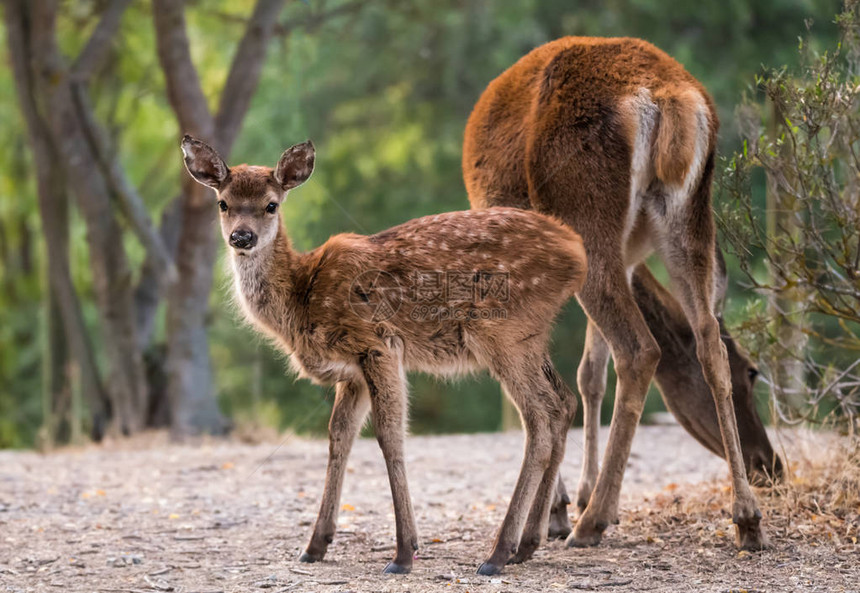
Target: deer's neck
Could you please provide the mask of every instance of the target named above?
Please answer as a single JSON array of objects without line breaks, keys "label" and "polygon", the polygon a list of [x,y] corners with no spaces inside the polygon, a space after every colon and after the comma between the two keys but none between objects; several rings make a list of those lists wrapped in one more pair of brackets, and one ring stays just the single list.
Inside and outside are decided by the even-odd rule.
[{"label": "deer's neck", "polygon": [[276,239],[266,246],[255,250],[249,254],[241,254],[234,251],[231,255],[236,292],[245,314],[254,325],[260,325],[268,332],[288,342],[288,324],[294,316],[293,304],[294,269],[298,254],[293,249],[282,221]]}]

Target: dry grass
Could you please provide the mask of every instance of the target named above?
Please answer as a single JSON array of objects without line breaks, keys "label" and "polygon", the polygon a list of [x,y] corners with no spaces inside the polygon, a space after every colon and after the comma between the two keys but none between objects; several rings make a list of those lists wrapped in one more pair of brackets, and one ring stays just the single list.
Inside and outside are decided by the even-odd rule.
[{"label": "dry grass", "polygon": [[[860,536],[860,438],[841,436],[831,433],[790,430],[776,435],[783,457],[788,460],[786,476],[779,482],[755,489],[771,540],[779,546],[792,542],[798,545],[816,547],[825,544],[846,552],[859,550]],[[671,483],[650,500],[646,498],[642,504],[627,509],[626,520],[645,533],[665,534],[677,540],[691,537],[697,545],[708,546],[724,537],[727,545],[733,541],[734,530],[726,501],[730,494],[730,485],[724,480],[682,486]]]}]

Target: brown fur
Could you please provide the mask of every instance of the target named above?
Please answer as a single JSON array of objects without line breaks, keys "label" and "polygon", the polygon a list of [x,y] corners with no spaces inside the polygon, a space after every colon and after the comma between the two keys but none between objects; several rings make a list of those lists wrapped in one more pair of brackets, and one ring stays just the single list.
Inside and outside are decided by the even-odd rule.
[{"label": "brown fur", "polygon": [[654,99],[661,113],[654,145],[654,161],[656,178],[666,184],[681,184],[692,164],[692,156],[695,150],[694,138],[695,120],[692,114],[695,112],[697,93],[693,92],[679,93],[670,88],[655,93]]},{"label": "brown fur", "polygon": [[[589,261],[589,276],[578,297],[589,318],[586,345],[578,376],[585,409],[587,454],[578,496],[590,500],[568,541],[568,545],[596,545],[607,526],[617,520],[618,497],[634,431],[642,411],[646,391],[661,359],[661,348],[638,307],[629,282],[634,267],[656,248],[667,266],[695,339],[697,357],[718,412],[723,448],[732,472],[734,519],[738,526],[738,545],[758,549],[766,544],[757,505],[747,483],[732,405],[729,363],[715,314],[714,224],[709,200],[718,123],[713,102],[704,88],[671,57],[642,40],[566,37],[535,49],[489,84],[468,120],[464,141],[463,170],[470,201],[474,208],[503,205],[530,208],[556,216],[582,235]],[[618,380],[613,419],[603,467],[597,474],[596,428],[609,354],[614,358]]]},{"label": "brown fur", "polygon": [[[470,199],[475,206],[508,205],[526,207],[531,204],[527,181],[526,150],[541,132],[535,128],[561,119],[590,133],[579,142],[597,142],[601,131],[614,139],[627,138],[612,151],[629,152],[634,127],[629,109],[623,100],[632,96],[641,88],[648,89],[658,106],[665,107],[655,148],[655,160],[660,163],[658,176],[668,182],[676,181],[689,167],[690,137],[684,133],[685,116],[678,111],[681,106],[689,106],[692,91],[698,92],[706,103],[710,116],[712,143],[715,139],[718,122],[713,101],[703,87],[672,58],[649,43],[637,39],[566,37],[536,48],[489,84],[470,117],[465,136],[463,160],[464,176]],[[602,161],[601,147],[596,145],[578,155],[583,170]],[[601,183],[616,185],[611,179],[599,179]],[[540,179],[532,182],[539,184],[546,180]]]},{"label": "brown fur", "polygon": [[[387,465],[397,524],[397,552],[386,572],[409,572],[418,541],[406,479],[403,451],[407,404],[406,371],[415,370],[445,375],[489,368],[519,409],[528,434],[522,471],[490,558],[480,569],[483,574],[495,574],[513,557],[524,530],[536,525],[546,533],[551,496],[564,450],[566,431],[576,406],[575,397],[554,371],[547,350],[552,322],[565,302],[585,283],[586,260],[581,238],[568,227],[548,216],[511,208],[446,213],[413,220],[371,236],[340,234],[306,254],[293,250],[281,217],[265,208],[283,201],[284,188],[297,186],[311,174],[314,148],[308,143],[288,149],[276,168],[238,166],[213,179],[211,161],[221,159],[209,147],[186,136],[182,146],[190,173],[218,191],[222,231],[226,242],[235,246],[236,233],[252,233],[257,239],[253,247],[230,250],[238,298],[248,321],[277,342],[301,375],[321,384],[336,384],[336,397],[330,424],[330,458],[323,501],[313,535],[302,559],[310,562],[322,559],[333,536],[347,455],[369,409]],[[507,275],[507,292],[448,292],[443,306],[464,313],[464,318],[416,318],[415,311],[422,298],[416,280],[420,271],[446,274],[478,285],[498,274]],[[504,318],[471,315],[486,309],[505,312]],[[392,294],[396,296],[381,318],[379,303]]]},{"label": "brown fur", "polygon": [[[661,350],[661,357],[654,378],[666,406],[680,423],[698,442],[718,456],[725,457],[719,427],[719,421],[713,399],[696,355],[695,337],[681,306],[672,294],[659,283],[643,263],[634,270],[632,282],[633,293],[637,304]],[[784,472],[781,457],[775,453],[755,407],[754,387],[758,370],[749,358],[725,330],[721,325],[721,338],[727,349],[732,378],[732,396],[746,471],[752,483],[766,484],[779,479]],[[559,484],[553,502],[548,535],[552,538],[565,538],[572,532],[566,506],[571,503],[560,475]],[[591,487],[583,487],[576,501],[580,511],[584,511],[596,477],[596,470],[592,476],[586,470],[582,480]],[[725,266],[720,266],[721,289],[717,295],[722,297],[725,287]],[[593,434],[596,443],[597,424],[590,424],[586,429]],[[584,451],[586,459],[598,456],[596,449]],[[604,384],[597,389],[601,393],[606,389]]]}]

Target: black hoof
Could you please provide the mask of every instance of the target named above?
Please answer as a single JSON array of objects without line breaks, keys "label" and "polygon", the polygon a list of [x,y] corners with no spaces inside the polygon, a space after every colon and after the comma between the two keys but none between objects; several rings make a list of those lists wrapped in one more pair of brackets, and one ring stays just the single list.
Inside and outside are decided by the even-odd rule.
[{"label": "black hoof", "polygon": [[533,556],[540,544],[539,539],[528,538],[532,540],[530,541],[525,540],[520,542],[517,550],[507,564],[519,564],[530,560]]},{"label": "black hoof", "polygon": [[320,561],[322,558],[311,554],[306,551],[300,555],[299,561],[303,563],[314,563]]},{"label": "black hoof", "polygon": [[484,562],[478,567],[477,574],[485,576],[491,576],[496,575],[501,573],[502,567],[492,564],[488,562]]},{"label": "black hoof", "polygon": [[551,526],[548,531],[548,539],[550,540],[559,539],[563,540],[567,538],[570,534],[572,530],[569,526],[555,527]]},{"label": "black hoof", "polygon": [[411,567],[404,566],[399,564],[395,562],[389,562],[386,566],[383,571],[384,574],[409,574],[411,571]]}]

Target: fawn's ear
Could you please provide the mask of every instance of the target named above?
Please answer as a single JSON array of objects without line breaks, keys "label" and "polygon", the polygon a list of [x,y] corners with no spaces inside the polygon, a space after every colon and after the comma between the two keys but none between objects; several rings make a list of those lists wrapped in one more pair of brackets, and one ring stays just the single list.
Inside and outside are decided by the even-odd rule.
[{"label": "fawn's ear", "polygon": [[185,134],[181,143],[186,168],[193,178],[200,183],[218,190],[229,174],[229,168],[223,160],[214,149],[205,143]]},{"label": "fawn's ear", "polygon": [[286,150],[281,156],[273,174],[276,182],[285,190],[289,190],[302,184],[310,177],[314,169],[315,151],[313,143],[309,140],[303,143],[298,144]]}]

